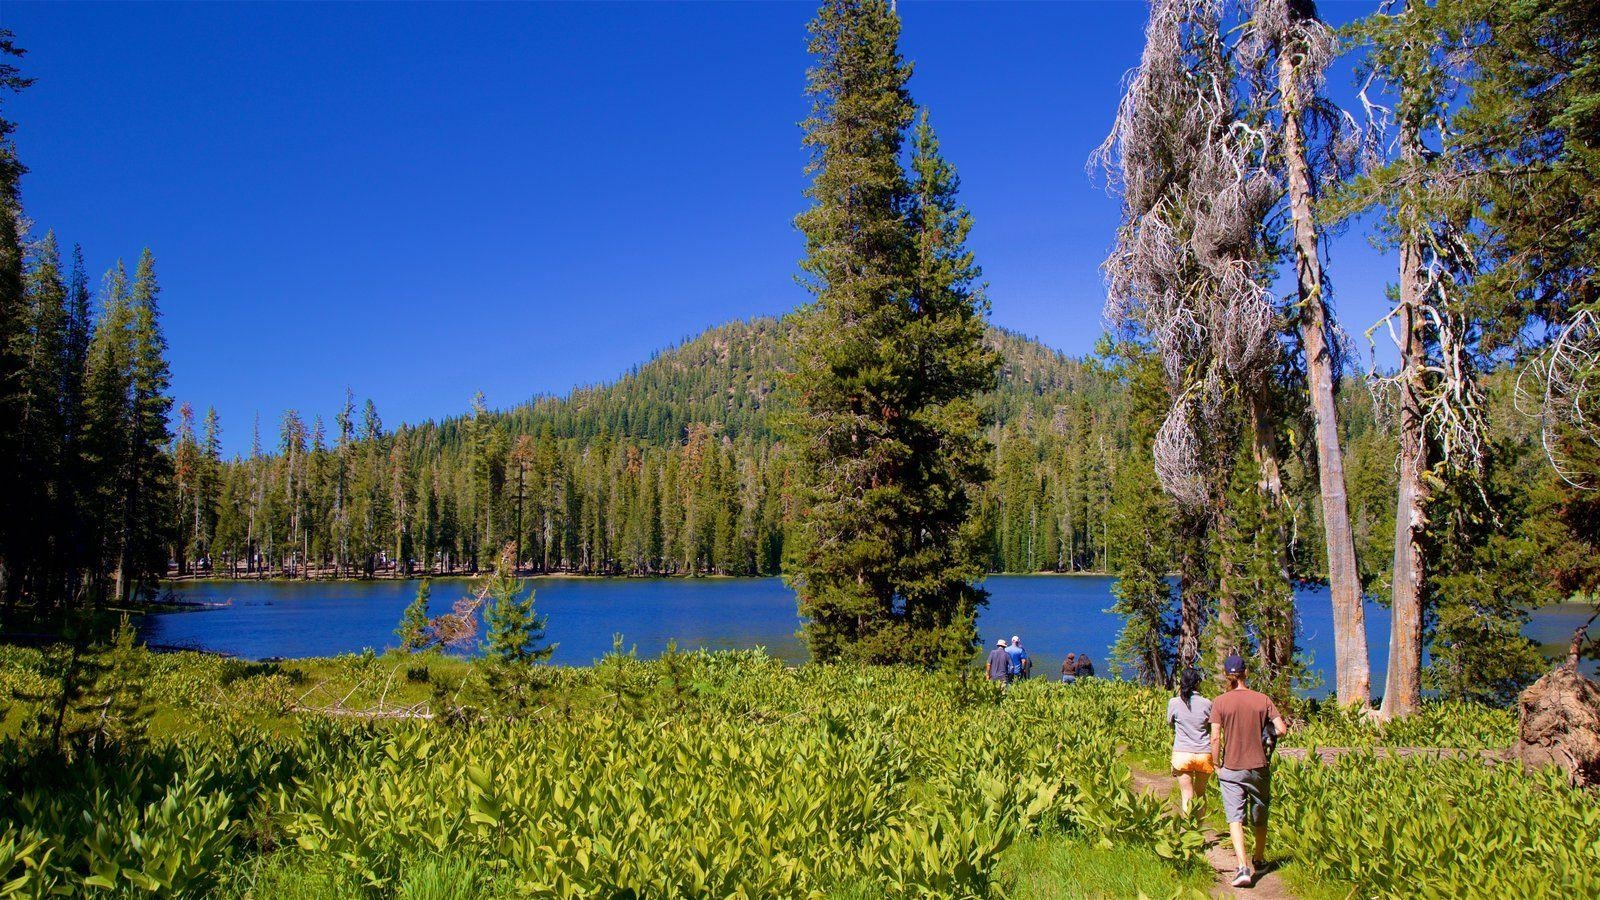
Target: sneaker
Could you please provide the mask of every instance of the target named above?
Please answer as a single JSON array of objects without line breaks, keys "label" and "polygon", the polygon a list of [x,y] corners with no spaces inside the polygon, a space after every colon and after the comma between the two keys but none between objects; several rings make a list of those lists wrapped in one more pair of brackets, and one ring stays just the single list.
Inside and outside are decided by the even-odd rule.
[{"label": "sneaker", "polygon": [[1269,867],[1267,860],[1252,860],[1251,865],[1252,870],[1256,873],[1260,873],[1265,872]]},{"label": "sneaker", "polygon": [[1250,887],[1253,880],[1253,875],[1251,869],[1247,867],[1240,867],[1237,871],[1231,883],[1232,887]]}]

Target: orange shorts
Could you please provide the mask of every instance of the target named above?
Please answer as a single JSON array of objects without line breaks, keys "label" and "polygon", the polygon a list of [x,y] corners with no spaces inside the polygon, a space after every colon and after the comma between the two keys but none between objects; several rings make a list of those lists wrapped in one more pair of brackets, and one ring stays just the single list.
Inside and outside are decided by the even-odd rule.
[{"label": "orange shorts", "polygon": [[1211,774],[1215,771],[1210,753],[1192,753],[1173,751],[1171,761],[1171,767],[1174,775],[1183,774]]}]

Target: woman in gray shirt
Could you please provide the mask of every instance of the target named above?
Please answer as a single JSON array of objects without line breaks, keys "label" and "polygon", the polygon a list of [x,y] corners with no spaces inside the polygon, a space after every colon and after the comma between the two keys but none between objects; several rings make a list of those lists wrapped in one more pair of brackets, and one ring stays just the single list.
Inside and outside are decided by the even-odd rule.
[{"label": "woman in gray shirt", "polygon": [[1167,711],[1167,720],[1174,730],[1171,767],[1180,787],[1183,813],[1188,814],[1196,796],[1203,797],[1207,780],[1214,770],[1210,744],[1210,715],[1212,704],[1210,700],[1195,693],[1203,677],[1198,669],[1189,668],[1181,675],[1179,696],[1170,698]]}]

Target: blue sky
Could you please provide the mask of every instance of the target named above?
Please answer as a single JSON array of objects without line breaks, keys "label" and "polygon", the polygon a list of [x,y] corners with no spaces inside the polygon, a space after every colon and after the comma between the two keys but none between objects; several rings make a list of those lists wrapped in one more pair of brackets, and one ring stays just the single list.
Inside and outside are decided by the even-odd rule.
[{"label": "blue sky", "polygon": [[[478,5],[33,4],[10,0],[0,7],[0,26],[15,31],[36,86],[6,104],[25,163],[24,204],[36,226],[83,245],[94,275],[149,244],[156,254],[177,399],[220,410],[228,452],[245,451],[257,412],[270,445],[283,409],[331,418],[347,386],[375,401],[387,425],[460,413],[479,389],[493,407],[614,378],[655,351],[729,319],[784,313],[807,298],[793,280],[803,246],[791,220],[802,208],[805,44],[813,3]],[[930,111],[977,223],[970,240],[987,275],[995,322],[1074,354],[1088,353],[1101,330],[1101,262],[1112,240],[1119,206],[1084,164],[1110,124],[1123,75],[1139,59],[1145,8],[1141,2],[939,3],[902,0],[903,52],[917,64],[910,90]],[[1331,272],[1342,322],[1357,337],[1383,312],[1382,292],[1393,266],[1354,235],[1336,240]],[[1367,12],[1367,3],[1323,4],[1336,23]],[[1347,68],[1333,82],[1348,94]]]}]

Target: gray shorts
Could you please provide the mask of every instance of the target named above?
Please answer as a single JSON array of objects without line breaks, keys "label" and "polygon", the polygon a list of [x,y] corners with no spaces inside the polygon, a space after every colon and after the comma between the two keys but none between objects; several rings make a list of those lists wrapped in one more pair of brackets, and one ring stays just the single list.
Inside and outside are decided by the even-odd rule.
[{"label": "gray shorts", "polygon": [[1217,773],[1226,821],[1230,823],[1247,823],[1253,826],[1266,826],[1270,799],[1270,768],[1238,770],[1219,767]]}]

